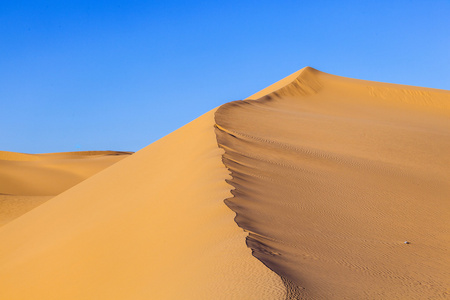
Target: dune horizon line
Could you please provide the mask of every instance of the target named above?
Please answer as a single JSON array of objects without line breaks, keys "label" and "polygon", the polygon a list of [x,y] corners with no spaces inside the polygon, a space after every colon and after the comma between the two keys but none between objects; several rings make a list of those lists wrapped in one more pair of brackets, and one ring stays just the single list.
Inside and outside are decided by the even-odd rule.
[{"label": "dune horizon line", "polygon": [[306,67],[245,99],[226,103],[137,152],[111,164],[6,224],[0,228],[0,296],[6,299],[165,299],[397,299],[444,298],[449,295],[450,243],[449,231],[450,154],[450,91],[353,79],[324,73],[310,67]]}]

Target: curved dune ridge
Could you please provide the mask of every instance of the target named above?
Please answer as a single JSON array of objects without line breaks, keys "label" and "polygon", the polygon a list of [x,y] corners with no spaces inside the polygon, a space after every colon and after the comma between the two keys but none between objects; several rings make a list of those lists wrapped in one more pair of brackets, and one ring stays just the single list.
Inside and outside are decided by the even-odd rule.
[{"label": "curved dune ridge", "polygon": [[[209,112],[160,140],[104,169],[17,218],[0,227],[0,299],[346,299],[411,299],[444,298],[448,295],[450,261],[449,256],[450,136],[450,92],[438,90],[358,80],[329,75],[310,68],[304,68],[244,100],[228,103]],[[45,162],[45,156],[14,155],[10,153],[2,159],[26,167]],[[4,187],[30,190],[29,179],[49,171],[43,168],[19,177],[24,183]],[[33,193],[45,195],[52,187],[48,177],[34,187]],[[77,172],[75,167],[67,165],[67,172]]]},{"label": "curved dune ridge", "polygon": [[38,154],[30,154],[4,151],[0,151],[0,226],[4,225],[48,200],[89,177],[131,154],[131,152],[105,151],[89,151],[54,153]]},{"label": "curved dune ridge", "polygon": [[219,146],[225,150],[223,162],[231,172],[232,179],[226,181],[234,187],[233,197],[226,199],[226,204],[235,212],[237,225],[249,232],[247,243],[257,258],[280,276],[290,292],[287,298],[324,299],[434,299],[449,297],[450,277],[449,235],[450,205],[450,92],[446,91],[350,79],[323,73],[311,68],[305,68],[244,101],[236,101],[221,106],[216,113],[216,130]]}]

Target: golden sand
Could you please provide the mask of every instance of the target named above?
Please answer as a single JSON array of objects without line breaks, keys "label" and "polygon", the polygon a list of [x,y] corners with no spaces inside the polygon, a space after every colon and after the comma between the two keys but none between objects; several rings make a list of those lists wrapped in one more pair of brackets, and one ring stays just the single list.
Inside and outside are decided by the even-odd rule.
[{"label": "golden sand", "polygon": [[450,213],[450,93],[446,91],[349,79],[320,72],[311,68],[304,68],[293,78],[287,78],[275,88],[269,87],[270,94],[258,93],[246,100],[233,102],[223,105],[216,114],[217,130],[219,145],[225,150],[224,163],[232,172],[233,198],[226,199],[226,204],[236,213],[239,226],[250,232],[248,242],[255,256],[289,283],[294,295],[309,299],[432,299],[446,296],[450,285],[449,227]]},{"label": "golden sand", "polygon": [[[210,112],[136,153],[112,165],[8,223],[0,228],[0,299],[436,299],[449,297],[450,276],[449,235],[450,204],[450,91],[439,90],[350,79],[320,72],[311,68],[304,68],[245,100],[228,103]],[[33,188],[30,182],[41,171],[32,169],[17,185],[5,184],[5,188],[21,190],[51,190],[51,173]],[[23,166],[38,162],[32,158],[22,157]]]},{"label": "golden sand", "polygon": [[48,200],[120,160],[130,155],[132,152],[102,151],[66,152],[62,153],[30,154],[2,151],[0,151],[0,226],[4,225]]}]

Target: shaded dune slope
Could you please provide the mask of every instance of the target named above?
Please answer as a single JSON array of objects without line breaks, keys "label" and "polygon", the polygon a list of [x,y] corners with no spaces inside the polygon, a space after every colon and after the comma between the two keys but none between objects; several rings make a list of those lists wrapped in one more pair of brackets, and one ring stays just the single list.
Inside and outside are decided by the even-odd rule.
[{"label": "shaded dune slope", "polygon": [[232,173],[228,183],[234,187],[233,196],[224,202],[236,213],[236,223],[248,233],[247,244],[257,258],[282,277],[291,298],[322,299],[414,299],[446,298],[450,284],[449,228],[450,210],[450,92],[439,90],[357,80],[330,75],[310,68],[305,68],[243,101],[236,101],[220,106],[215,115],[218,144],[224,151],[223,162]]},{"label": "shaded dune slope", "polygon": [[[450,93],[445,91],[348,79],[305,68],[244,100],[229,103],[204,115],[160,140],[88,178],[0,228],[0,299],[361,299],[378,299],[443,298],[448,296],[449,276],[449,211]],[[65,157],[54,154],[35,156],[3,153],[3,165],[21,163],[38,167],[50,163],[47,159],[67,162]],[[30,194],[49,195],[54,188],[44,176],[38,190],[28,182],[6,185],[7,188],[27,189]],[[29,175],[18,179],[27,181],[53,168],[30,169]]]},{"label": "shaded dune slope", "polygon": [[212,111],[127,158],[100,172],[0,228],[0,299],[281,299],[285,297],[285,290],[279,277],[253,257],[250,250],[245,245],[245,233],[234,223],[234,213],[224,205],[223,200],[230,196],[230,186],[224,181],[230,174],[221,161],[223,150],[218,148],[214,128],[214,111]]}]

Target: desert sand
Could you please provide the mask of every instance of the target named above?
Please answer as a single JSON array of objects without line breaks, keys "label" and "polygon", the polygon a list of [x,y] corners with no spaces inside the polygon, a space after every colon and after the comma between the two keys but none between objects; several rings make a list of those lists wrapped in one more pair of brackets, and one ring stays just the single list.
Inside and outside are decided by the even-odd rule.
[{"label": "desert sand", "polygon": [[[211,111],[160,140],[103,170],[0,227],[0,299],[436,299],[449,297],[450,191],[450,91],[350,79],[328,74],[307,67],[242,101],[231,102]],[[25,183],[16,186],[5,184],[6,188],[29,189]],[[36,187],[47,186],[45,180]]]},{"label": "desert sand", "polygon": [[102,171],[0,228],[0,299],[241,299],[284,299],[285,291],[280,278],[251,255],[251,250],[245,246],[246,233],[235,224],[233,212],[222,201],[231,196],[230,187],[224,180],[229,177],[229,172],[222,163],[223,150],[218,147],[214,127],[214,110],[171,134]]},{"label": "desert sand", "polygon": [[131,154],[131,152],[105,151],[88,151],[40,154],[30,154],[2,151],[0,151],[0,226],[14,219],[89,177],[97,173],[103,169],[124,158]]},{"label": "desert sand", "polygon": [[219,145],[225,150],[224,163],[232,172],[233,197],[226,200],[227,205],[237,213],[236,223],[249,232],[248,243],[257,258],[293,285],[302,299],[434,299],[449,296],[450,278],[450,227],[450,92],[430,89],[349,79],[320,72],[311,68],[306,68],[244,101],[238,101],[223,105],[216,114],[217,130]]}]

